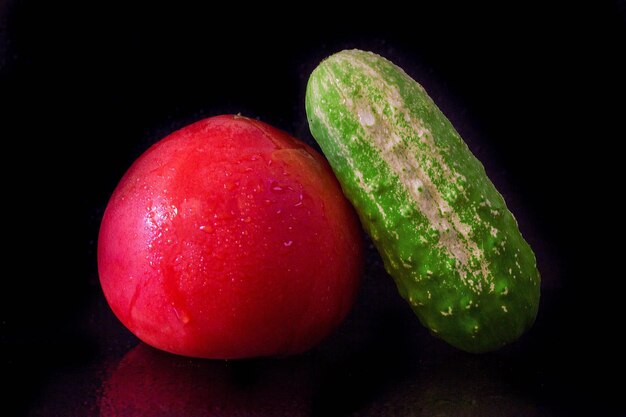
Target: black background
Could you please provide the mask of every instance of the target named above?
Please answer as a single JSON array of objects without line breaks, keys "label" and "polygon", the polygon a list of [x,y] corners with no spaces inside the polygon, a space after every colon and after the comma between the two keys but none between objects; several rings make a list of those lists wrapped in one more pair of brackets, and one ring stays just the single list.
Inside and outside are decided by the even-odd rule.
[{"label": "black background", "polygon": [[[352,415],[377,409],[379,400],[418,373],[428,380],[428,370],[453,362],[454,368],[435,378],[455,387],[472,372],[495,374],[509,387],[498,398],[516,392],[532,405],[530,410],[505,401],[498,414],[525,415],[616,415],[624,411],[624,299],[623,184],[624,101],[623,80],[626,69],[620,60],[626,53],[626,6],[621,2],[556,5],[521,3],[488,6],[416,5],[413,12],[385,3],[382,10],[361,4],[338,11],[339,5],[293,4],[272,11],[267,5],[250,8],[238,3],[210,6],[130,6],[126,2],[0,1],[0,143],[2,148],[4,249],[1,300],[1,375],[9,385],[6,406],[31,415],[95,415],[103,363],[114,362],[138,342],[111,315],[99,289],[95,255],[98,226],[108,198],[125,170],[150,144],[192,121],[222,113],[238,113],[263,120],[313,144],[305,119],[303,100],[307,76],[321,59],[341,49],[357,47],[377,52],[398,64],[423,85],[483,163],[520,223],[521,230],[536,252],[543,279],[543,296],[537,324],[523,339],[500,352],[477,357],[460,353],[431,338],[397,297],[392,281],[384,274],[375,250],[368,249],[368,269],[355,309],[340,330],[305,359],[316,365],[311,409],[315,415]],[[379,414],[412,410],[406,395],[397,408],[381,408]],[[470,401],[467,415],[488,415]],[[480,382],[465,395],[480,398]]]}]

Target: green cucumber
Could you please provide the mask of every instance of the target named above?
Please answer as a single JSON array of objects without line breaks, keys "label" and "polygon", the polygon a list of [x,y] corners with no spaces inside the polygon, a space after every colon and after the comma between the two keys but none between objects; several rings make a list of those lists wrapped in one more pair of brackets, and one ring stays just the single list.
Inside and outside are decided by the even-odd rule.
[{"label": "green cucumber", "polygon": [[422,87],[400,68],[384,58],[369,52],[351,50],[337,53],[323,61],[311,74],[306,90],[306,111],[311,131],[331,165],[346,195],[355,207],[364,226],[380,253],[387,271],[394,279],[401,296],[408,301],[421,322],[435,334],[452,345],[469,352],[482,352],[494,350],[516,339],[532,325],[537,314],[540,291],[540,277],[533,252],[521,235],[516,221],[485,171],[451,124]]}]

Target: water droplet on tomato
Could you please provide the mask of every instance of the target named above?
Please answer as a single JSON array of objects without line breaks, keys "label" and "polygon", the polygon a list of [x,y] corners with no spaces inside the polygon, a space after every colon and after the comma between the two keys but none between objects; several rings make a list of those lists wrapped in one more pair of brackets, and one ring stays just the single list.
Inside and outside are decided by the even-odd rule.
[{"label": "water droplet on tomato", "polygon": [[176,308],[173,304],[172,306],[177,317],[183,324],[185,324],[189,323],[190,319],[189,315],[183,310],[181,309]]},{"label": "water droplet on tomato", "polygon": [[273,192],[280,193],[284,192],[284,187],[276,181],[272,181],[270,185],[270,188]]}]

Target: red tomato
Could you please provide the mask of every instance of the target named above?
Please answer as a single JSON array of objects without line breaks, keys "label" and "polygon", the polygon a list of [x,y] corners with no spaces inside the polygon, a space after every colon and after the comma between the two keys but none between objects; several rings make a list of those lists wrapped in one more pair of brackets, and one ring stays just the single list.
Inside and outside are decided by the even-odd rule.
[{"label": "red tomato", "polygon": [[129,169],[112,195],[103,218],[98,242],[98,264],[101,284],[111,308],[124,325],[144,342],[163,350],[187,356],[210,358],[236,358],[299,353],[311,348],[329,334],[345,317],[354,299],[362,270],[363,256],[359,223],[326,161],[309,146],[266,124],[238,116],[219,116],[200,121],[175,132],[148,149]]}]

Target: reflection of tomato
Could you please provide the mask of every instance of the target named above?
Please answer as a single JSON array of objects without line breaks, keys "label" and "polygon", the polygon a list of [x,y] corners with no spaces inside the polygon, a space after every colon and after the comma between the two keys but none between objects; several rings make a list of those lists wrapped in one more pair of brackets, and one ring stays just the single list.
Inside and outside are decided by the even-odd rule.
[{"label": "reflection of tomato", "polygon": [[325,160],[311,148],[286,134],[263,123],[236,116],[221,116],[200,121],[174,133],[153,146],[136,161],[120,182],[106,209],[99,236],[98,260],[101,283],[108,302],[119,319],[136,335],[148,344],[173,353],[205,358],[236,358],[301,352],[310,348],[331,332],[347,314],[355,294],[362,266],[362,247],[358,222]]},{"label": "reflection of tomato", "polygon": [[101,417],[199,417],[236,416],[274,417],[291,416],[295,417],[311,415],[311,392],[306,365],[300,361],[267,361],[263,363],[236,363],[182,358],[152,349],[146,345],[141,344],[126,354],[103,384],[99,402]]}]

